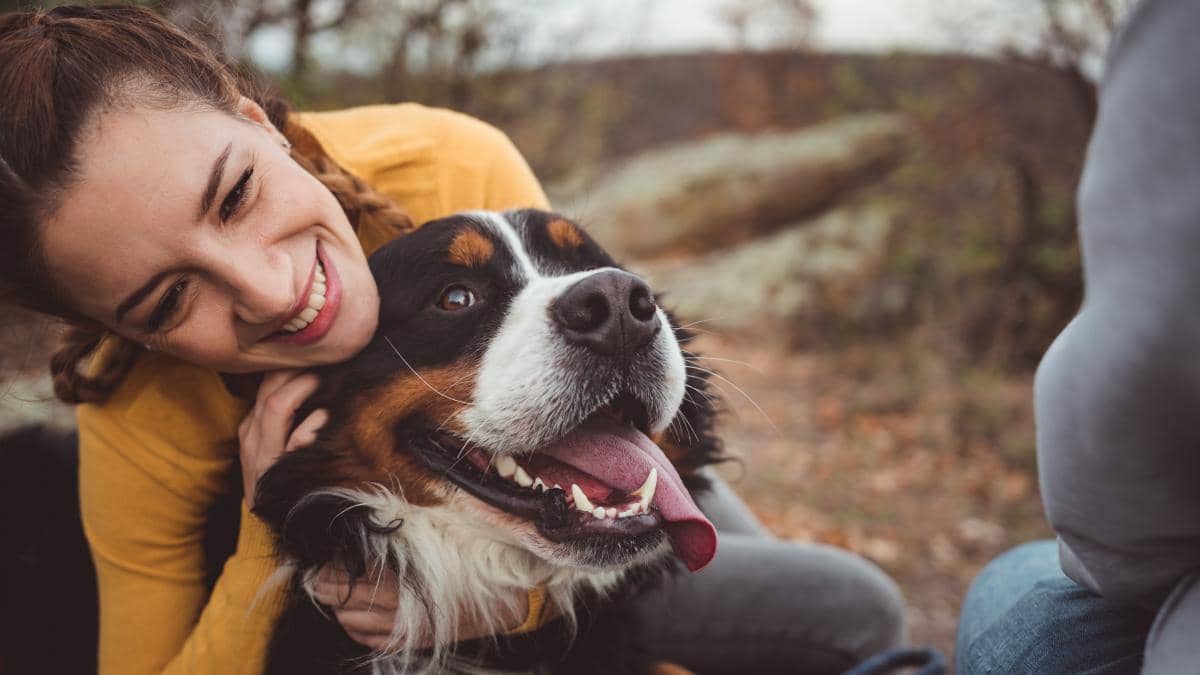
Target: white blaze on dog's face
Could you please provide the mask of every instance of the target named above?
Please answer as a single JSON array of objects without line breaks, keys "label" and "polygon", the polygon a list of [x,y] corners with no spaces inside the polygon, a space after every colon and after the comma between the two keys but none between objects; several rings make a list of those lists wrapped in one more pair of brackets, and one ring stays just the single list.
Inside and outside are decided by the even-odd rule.
[{"label": "white blaze on dog's face", "polygon": [[[529,587],[544,587],[568,624],[573,620],[573,601],[584,587],[604,595],[634,566],[663,561],[673,552],[692,571],[704,567],[716,552],[716,533],[685,488],[683,476],[715,460],[720,447],[712,432],[713,412],[702,369],[689,367],[676,330],[644,282],[623,270],[575,224],[543,211],[468,214],[434,221],[376,251],[369,262],[380,292],[379,328],[367,347],[348,362],[321,370],[322,385],[301,411],[326,408],[331,416],[314,443],[287,454],[259,481],[255,510],[276,532],[280,548],[305,580],[332,563],[361,578],[391,568],[401,585],[392,640],[383,651],[404,669],[422,664],[435,672],[452,651],[462,612],[490,621],[495,633],[507,628],[493,610]],[[404,656],[404,636],[415,634],[432,607],[433,652]]]},{"label": "white blaze on dog's face", "polygon": [[548,212],[520,211],[501,214],[481,212],[434,221],[378,251],[370,260],[381,294],[379,330],[369,346],[353,360],[335,369],[341,400],[318,403],[334,409],[332,427],[346,430],[333,446],[353,448],[359,459],[352,471],[339,459],[337,486],[349,488],[369,481],[391,486],[410,505],[459,513],[473,523],[490,522],[491,534],[556,566],[612,572],[675,552],[691,570],[704,566],[716,551],[715,531],[689,496],[675,462],[692,470],[713,459],[707,400],[687,400],[689,386],[704,396],[699,376],[689,371],[675,331],[644,281],[622,269],[577,226]]}]

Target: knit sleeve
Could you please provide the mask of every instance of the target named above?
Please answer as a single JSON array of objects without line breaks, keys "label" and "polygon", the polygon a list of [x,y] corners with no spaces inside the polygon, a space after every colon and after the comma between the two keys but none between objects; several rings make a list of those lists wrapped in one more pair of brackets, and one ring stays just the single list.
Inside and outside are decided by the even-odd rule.
[{"label": "knit sleeve", "polygon": [[1079,190],[1080,236],[1084,260],[1086,300],[1079,314],[1057,339],[1039,366],[1035,390],[1040,477],[1048,518],[1059,534],[1062,568],[1076,581],[1109,598],[1155,605],[1183,578],[1200,568],[1200,426],[1195,422],[1200,403],[1200,375],[1196,355],[1200,340],[1200,313],[1194,311],[1200,283],[1195,253],[1200,247],[1200,134],[1195,121],[1200,118],[1200,45],[1192,31],[1200,20],[1200,3],[1151,1],[1140,4],[1112,48],[1100,97],[1099,112]]},{"label": "knit sleeve", "polygon": [[210,594],[207,587],[204,537],[209,511],[218,498],[228,495],[236,447],[228,442],[241,413],[229,403],[214,375],[182,365],[161,367],[162,362],[140,366],[106,405],[79,407],[81,505],[85,531],[96,567],[100,600],[99,673],[139,674],[148,673],[236,674],[261,672],[272,627],[282,604],[282,594],[267,583],[277,568],[267,527],[243,507],[236,552],[228,559]]}]

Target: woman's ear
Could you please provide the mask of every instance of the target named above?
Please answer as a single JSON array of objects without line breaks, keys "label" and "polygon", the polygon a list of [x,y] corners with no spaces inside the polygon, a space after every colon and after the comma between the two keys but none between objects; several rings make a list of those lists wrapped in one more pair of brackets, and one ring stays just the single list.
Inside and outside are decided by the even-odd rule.
[{"label": "woman's ear", "polygon": [[240,116],[260,126],[271,135],[274,140],[284,147],[288,147],[288,142],[281,131],[274,126],[265,111],[258,103],[247,97],[240,96],[235,112]]}]

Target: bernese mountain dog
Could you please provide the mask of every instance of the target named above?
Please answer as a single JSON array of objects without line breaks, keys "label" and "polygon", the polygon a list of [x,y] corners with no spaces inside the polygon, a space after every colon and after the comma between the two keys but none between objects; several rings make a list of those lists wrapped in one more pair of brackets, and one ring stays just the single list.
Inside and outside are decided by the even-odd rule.
[{"label": "bernese mountain dog", "polygon": [[[662,574],[702,569],[716,553],[717,534],[691,496],[706,485],[696,470],[718,459],[719,443],[713,432],[713,410],[703,371],[689,366],[688,335],[661,307],[645,281],[623,269],[575,223],[554,213],[526,210],[468,213],[434,221],[388,244],[369,259],[381,296],[378,331],[366,348],[350,361],[319,369],[320,388],[295,416],[298,421],[320,407],[331,413],[316,442],[287,454],[260,479],[254,510],[273,530],[290,574],[290,600],[272,642],[268,673],[532,672],[641,673],[645,667],[619,619],[620,599]],[[400,593],[391,648],[371,651],[354,643],[311,595],[313,578],[326,564],[343,568],[358,583],[375,584],[384,569],[396,574]],[[491,609],[531,588],[543,589],[556,620],[533,632],[510,637]],[[468,617],[498,637],[458,642],[455,628]],[[414,650],[402,640],[425,627],[432,645]]]}]

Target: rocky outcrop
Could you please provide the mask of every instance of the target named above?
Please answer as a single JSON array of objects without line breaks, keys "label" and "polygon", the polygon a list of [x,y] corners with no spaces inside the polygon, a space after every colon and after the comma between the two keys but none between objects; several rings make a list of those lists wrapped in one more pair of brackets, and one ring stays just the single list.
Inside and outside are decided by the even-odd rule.
[{"label": "rocky outcrop", "polygon": [[560,211],[580,219],[604,245],[618,255],[645,258],[668,254],[711,252],[775,232],[824,211],[858,187],[872,182],[902,159],[906,126],[901,115],[874,113],[847,116],[799,131],[756,134],[724,134],[647,153],[588,178],[551,188],[552,200]]},{"label": "rocky outcrop", "polygon": [[683,318],[684,322],[703,321],[706,328],[751,330],[790,325],[819,309],[814,306],[820,287],[832,279],[853,276],[883,252],[893,219],[893,209],[885,203],[837,208],[811,221],[794,223],[769,236],[736,247],[731,250],[683,260],[644,261],[632,264],[635,270],[647,278],[655,289],[664,296],[663,303]]}]

